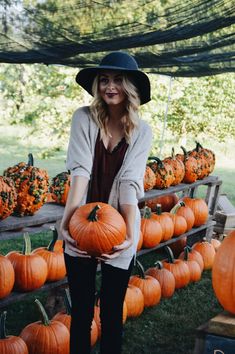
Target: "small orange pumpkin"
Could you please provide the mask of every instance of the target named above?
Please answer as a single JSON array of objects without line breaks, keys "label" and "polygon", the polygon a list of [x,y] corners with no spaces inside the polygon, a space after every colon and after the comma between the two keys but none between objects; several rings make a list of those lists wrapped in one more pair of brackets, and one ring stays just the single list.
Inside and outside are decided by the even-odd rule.
[{"label": "small orange pumpkin", "polygon": [[187,252],[187,257],[189,260],[193,260],[197,262],[199,265],[202,272],[204,268],[204,262],[202,257],[200,253],[191,247],[187,245],[181,253],[180,253],[178,258],[183,260],[185,257],[185,252]]},{"label": "small orange pumpkin", "polygon": [[157,157],[149,157],[149,160],[153,160],[153,162],[149,162],[148,164],[151,168],[155,174],[156,179],[154,188],[159,189],[163,189],[167,188],[173,184],[174,178],[173,170],[169,163],[165,162],[164,162]]},{"label": "small orange pumpkin", "polygon": [[142,210],[141,227],[141,231],[143,235],[143,240],[142,247],[145,248],[151,248],[156,246],[161,242],[162,238],[162,228],[158,220],[156,215],[152,213],[150,208],[146,207]]},{"label": "small orange pumpkin", "polygon": [[69,189],[70,191],[71,178],[70,174],[67,172],[62,172],[53,177],[53,178],[49,187],[49,190],[51,194],[51,198],[57,203],[62,205],[66,205],[66,203],[68,195]]},{"label": "small orange pumpkin", "polygon": [[144,269],[141,263],[137,260],[136,263],[138,268],[139,274],[140,275],[132,275],[130,278],[129,283],[140,288],[144,296],[144,305],[145,307],[149,307],[157,305],[160,301],[161,297],[161,288],[159,283],[157,279],[151,276],[144,273]]},{"label": "small orange pumpkin", "polygon": [[1,299],[9,295],[11,292],[13,288],[15,279],[15,274],[14,269],[10,261],[11,260],[6,259],[8,258],[0,254],[0,299]]},{"label": "small orange pumpkin", "polygon": [[7,312],[5,310],[0,316],[0,353],[3,354],[29,354],[28,349],[26,344],[23,340],[23,339],[17,336],[12,336],[14,335],[7,336],[6,333],[5,326],[6,316]]},{"label": "small orange pumpkin", "polygon": [[162,262],[158,261],[155,263],[155,267],[151,267],[144,273],[153,277],[158,280],[161,288],[161,296],[164,298],[171,298],[175,291],[175,279],[174,275],[170,271],[163,267]]},{"label": "small orange pumpkin", "polygon": [[150,207],[153,212],[157,211],[156,210],[157,204],[160,204],[162,212],[169,212],[179,200],[179,197],[174,193],[156,197],[147,201],[146,202],[146,206]]},{"label": "small orange pumpkin", "polygon": [[140,316],[144,309],[144,296],[141,290],[137,287],[129,283],[126,291],[125,300],[127,308],[127,317],[136,317]]},{"label": "small orange pumpkin", "polygon": [[209,214],[209,210],[207,205],[204,199],[200,198],[194,198],[184,197],[182,200],[184,201],[185,205],[189,206],[192,210],[194,214],[195,217],[194,226],[198,227],[206,223],[208,219]]},{"label": "small orange pumpkin", "polygon": [[15,274],[15,279],[14,288],[18,291],[22,291],[26,292],[34,290],[40,288],[45,283],[47,276],[48,269],[45,261],[40,255],[31,253],[31,244],[29,235],[26,232],[24,235],[24,248],[23,252],[19,252],[13,251],[8,253],[6,256],[11,262],[13,266]]},{"label": "small orange pumpkin", "polygon": [[158,204],[156,210],[156,218],[160,224],[162,229],[162,240],[163,242],[168,240],[172,238],[173,237],[174,229],[174,225],[172,220],[168,212],[164,212],[162,213],[160,204]]},{"label": "small orange pumpkin", "polygon": [[2,176],[0,176],[0,220],[2,220],[6,218],[12,214],[16,205],[17,196],[15,186],[13,180],[10,178]]},{"label": "small orange pumpkin", "polygon": [[171,250],[168,246],[163,247],[166,251],[168,256],[167,260],[162,260],[163,267],[167,269],[172,272],[175,278],[175,288],[178,289],[184,287],[189,284],[190,280],[190,272],[188,266],[183,260],[179,259],[175,259],[173,254]]},{"label": "small orange pumpkin", "polygon": [[213,265],[216,253],[214,248],[212,244],[207,241],[202,240],[201,242],[197,242],[192,246],[194,250],[198,251],[201,255],[203,259],[204,265],[204,270],[211,269]]}]

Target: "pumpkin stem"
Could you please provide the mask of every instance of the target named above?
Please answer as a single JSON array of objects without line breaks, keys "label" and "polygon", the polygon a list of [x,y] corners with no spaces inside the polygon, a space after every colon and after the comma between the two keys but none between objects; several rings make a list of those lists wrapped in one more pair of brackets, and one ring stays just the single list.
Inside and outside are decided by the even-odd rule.
[{"label": "pumpkin stem", "polygon": [[25,232],[23,236],[24,238],[24,244],[22,254],[27,255],[29,255],[31,252],[31,240],[28,232],[26,232],[26,234]]},{"label": "pumpkin stem", "polygon": [[157,269],[163,269],[163,265],[161,261],[157,261],[153,264],[155,265]]},{"label": "pumpkin stem", "polygon": [[143,209],[143,212],[142,217],[146,219],[150,219],[151,217],[151,212],[152,214],[151,208],[150,208],[147,206],[146,205]]},{"label": "pumpkin stem", "polygon": [[28,156],[28,165],[30,166],[34,166],[34,159],[32,153],[29,153]]},{"label": "pumpkin stem", "polygon": [[53,252],[55,244],[58,238],[58,233],[55,227],[51,228],[51,229],[53,233],[53,237],[48,246],[47,245],[47,250]]},{"label": "pumpkin stem", "polygon": [[165,252],[166,251],[168,259],[168,262],[173,264],[175,261],[173,253],[170,247],[166,246],[164,248]]},{"label": "pumpkin stem", "polygon": [[173,158],[175,158],[175,152],[174,147],[172,147],[172,151],[171,156]]},{"label": "pumpkin stem", "polygon": [[180,207],[182,206],[180,202],[176,204],[170,211],[170,213],[175,215]]},{"label": "pumpkin stem", "polygon": [[157,162],[157,165],[158,163],[159,168],[163,168],[164,167],[163,163],[161,159],[155,156],[152,156],[148,157],[148,160],[152,160],[156,162]]},{"label": "pumpkin stem", "polygon": [[71,315],[71,300],[70,293],[68,288],[65,289],[64,302],[66,310],[66,313],[69,315]]},{"label": "pumpkin stem", "polygon": [[0,316],[0,339],[6,339],[7,335],[6,337],[6,331],[5,326],[7,311],[3,311],[3,312]]},{"label": "pumpkin stem", "polygon": [[184,249],[184,260],[187,261],[188,260],[188,256],[191,251],[191,247],[187,246],[185,246]]},{"label": "pumpkin stem", "polygon": [[143,265],[142,265],[138,259],[136,259],[136,263],[140,277],[143,279],[145,279],[145,274]]},{"label": "pumpkin stem", "polygon": [[102,208],[98,205],[96,205],[92,210],[88,216],[88,220],[93,222],[98,220],[97,211],[98,210]]},{"label": "pumpkin stem", "polygon": [[46,326],[49,326],[50,325],[50,321],[46,312],[43,306],[39,300],[37,299],[35,299],[35,303],[37,304],[42,320],[42,324]]},{"label": "pumpkin stem", "polygon": [[188,154],[186,150],[182,145],[181,148],[183,150],[184,156],[184,160],[186,158]]},{"label": "pumpkin stem", "polygon": [[156,213],[157,215],[161,215],[162,211],[161,206],[161,204],[157,204],[156,207]]}]

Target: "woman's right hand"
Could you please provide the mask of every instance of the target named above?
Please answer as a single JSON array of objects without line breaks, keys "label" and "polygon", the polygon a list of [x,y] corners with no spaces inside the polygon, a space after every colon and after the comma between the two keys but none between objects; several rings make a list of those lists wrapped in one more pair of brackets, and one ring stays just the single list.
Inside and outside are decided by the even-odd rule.
[{"label": "woman's right hand", "polygon": [[66,246],[66,248],[74,252],[80,257],[87,258],[91,258],[91,256],[85,251],[79,250],[77,246],[77,242],[71,237],[67,229],[66,229],[62,227],[61,226],[60,230],[62,237],[62,238],[65,242]]}]

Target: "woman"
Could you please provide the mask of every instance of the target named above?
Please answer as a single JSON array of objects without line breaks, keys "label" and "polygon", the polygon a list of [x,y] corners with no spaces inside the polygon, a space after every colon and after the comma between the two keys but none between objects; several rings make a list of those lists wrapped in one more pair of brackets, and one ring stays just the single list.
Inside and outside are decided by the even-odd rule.
[{"label": "woman", "polygon": [[[122,317],[123,303],[134,260],[139,237],[140,223],[140,215],[138,207],[138,199],[143,196],[143,180],[146,163],[151,143],[151,128],[138,117],[138,106],[150,101],[150,84],[147,75],[140,71],[134,58],[124,52],[114,52],[105,56],[98,67],[82,69],[76,76],[76,82],[94,97],[91,106],[78,109],[74,114],[72,122],[67,158],[67,167],[71,172],[72,182],[61,225],[61,231],[65,244],[65,259],[72,304],[72,315],[70,347],[70,354],[83,354],[90,353],[90,330],[94,312],[95,292],[95,282],[97,263],[101,263],[102,280],[100,294],[101,340],[100,344],[101,354],[116,354],[121,353],[122,332]],[[114,247],[112,254],[104,254],[98,259],[91,257],[85,252],[79,250],[68,232],[69,221],[76,208],[83,204],[97,201],[109,203],[119,211],[125,220],[127,228],[126,240],[121,245]]]}]

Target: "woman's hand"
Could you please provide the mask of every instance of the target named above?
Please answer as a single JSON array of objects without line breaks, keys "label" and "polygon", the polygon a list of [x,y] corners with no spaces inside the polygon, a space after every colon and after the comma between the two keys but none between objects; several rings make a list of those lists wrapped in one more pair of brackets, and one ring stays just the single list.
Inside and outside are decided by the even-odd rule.
[{"label": "woman's hand", "polygon": [[105,261],[110,260],[115,258],[119,256],[122,252],[132,246],[133,242],[131,240],[127,239],[121,244],[113,247],[113,248],[112,252],[108,254],[103,254],[99,257],[96,258],[103,261]]},{"label": "woman's hand", "polygon": [[91,258],[91,257],[87,252],[79,250],[77,247],[77,243],[70,235],[67,229],[66,229],[62,227],[61,226],[60,230],[62,237],[66,244],[66,247],[70,250],[74,252],[80,257],[87,258]]}]

